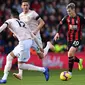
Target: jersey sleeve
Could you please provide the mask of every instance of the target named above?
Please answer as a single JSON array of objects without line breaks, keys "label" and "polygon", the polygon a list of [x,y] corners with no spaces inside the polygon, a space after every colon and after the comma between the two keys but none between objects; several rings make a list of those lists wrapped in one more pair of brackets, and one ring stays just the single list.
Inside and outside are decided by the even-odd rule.
[{"label": "jersey sleeve", "polygon": [[2,32],[6,27],[7,29],[8,24],[6,21],[0,28],[0,32]]},{"label": "jersey sleeve", "polygon": [[11,19],[9,19],[4,22],[8,25],[12,24],[11,23]]},{"label": "jersey sleeve", "polygon": [[65,16],[60,22],[58,25],[57,30],[58,34],[63,24],[66,24],[66,20],[67,16]]},{"label": "jersey sleeve", "polygon": [[34,10],[32,15],[35,20],[37,20],[41,17],[38,15],[38,12],[37,14]]},{"label": "jersey sleeve", "polygon": [[7,28],[9,24],[9,27],[11,23],[11,19],[7,19],[9,20],[6,20],[0,28],[0,32],[1,32],[6,28]]}]

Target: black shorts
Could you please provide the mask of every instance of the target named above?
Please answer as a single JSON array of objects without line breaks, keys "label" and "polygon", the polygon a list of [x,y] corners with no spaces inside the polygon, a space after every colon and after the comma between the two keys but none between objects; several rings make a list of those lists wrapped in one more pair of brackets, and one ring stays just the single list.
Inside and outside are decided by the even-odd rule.
[{"label": "black shorts", "polygon": [[72,45],[74,47],[77,48],[78,48],[81,43],[81,41],[75,40],[76,41],[68,42],[68,51]]}]

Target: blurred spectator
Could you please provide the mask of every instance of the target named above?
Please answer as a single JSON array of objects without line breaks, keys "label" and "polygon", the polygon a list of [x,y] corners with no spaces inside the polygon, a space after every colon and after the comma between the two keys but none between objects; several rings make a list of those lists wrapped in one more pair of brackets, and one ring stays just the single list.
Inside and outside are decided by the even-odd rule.
[{"label": "blurred spectator", "polygon": [[0,46],[2,46],[6,43],[5,42],[2,38],[2,35],[0,33]]},{"label": "blurred spectator", "polygon": [[40,2],[41,8],[40,6],[39,13],[41,15],[45,15],[43,13],[45,9],[45,5],[44,1],[42,1]]},{"label": "blurred spectator", "polygon": [[4,54],[4,48],[5,42],[2,38],[2,35],[0,33],[0,54]]},{"label": "blurred spectator", "polygon": [[52,2],[50,2],[46,4],[46,9],[49,15],[50,14],[54,14],[55,13],[55,9],[54,9],[52,4],[50,3]]},{"label": "blurred spectator", "polygon": [[13,4],[12,8],[16,8],[19,13],[23,12],[22,11],[19,1],[20,0],[14,0],[14,4]]},{"label": "blurred spectator", "polygon": [[11,9],[12,7],[12,0],[6,0],[6,9]]},{"label": "blurred spectator", "polygon": [[0,54],[4,54],[4,46],[0,46]]},{"label": "blurred spectator", "polygon": [[60,0],[60,3],[57,4],[57,8],[61,10],[63,15],[64,15],[68,14],[66,12],[66,4],[64,0]]},{"label": "blurred spectator", "polygon": [[40,11],[41,6],[38,0],[34,0],[31,6],[32,10],[33,8],[38,14]]},{"label": "blurred spectator", "polygon": [[5,52],[6,54],[10,53],[13,49],[14,47],[11,41],[9,41],[7,45],[6,47],[5,45]]}]

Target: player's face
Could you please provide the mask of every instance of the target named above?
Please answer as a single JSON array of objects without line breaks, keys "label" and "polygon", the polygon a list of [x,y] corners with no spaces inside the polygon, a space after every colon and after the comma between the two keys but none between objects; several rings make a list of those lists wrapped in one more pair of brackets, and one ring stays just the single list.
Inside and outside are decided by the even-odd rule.
[{"label": "player's face", "polygon": [[29,3],[27,2],[23,2],[21,8],[22,6],[23,12],[27,13],[29,10]]},{"label": "player's face", "polygon": [[68,8],[67,11],[68,15],[72,17],[75,11],[73,10],[75,9]]}]

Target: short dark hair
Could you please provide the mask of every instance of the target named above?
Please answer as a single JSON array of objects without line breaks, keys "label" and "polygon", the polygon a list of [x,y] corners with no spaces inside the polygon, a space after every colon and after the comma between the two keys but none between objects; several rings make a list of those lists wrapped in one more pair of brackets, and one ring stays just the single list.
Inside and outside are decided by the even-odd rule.
[{"label": "short dark hair", "polygon": [[11,14],[14,16],[19,16],[19,11],[18,13],[17,9],[13,8],[11,10]]},{"label": "short dark hair", "polygon": [[28,0],[22,0],[22,4],[24,2],[28,2]]},{"label": "short dark hair", "polygon": [[73,3],[69,3],[66,7],[66,9],[71,8],[71,9],[75,9],[75,4]]}]

